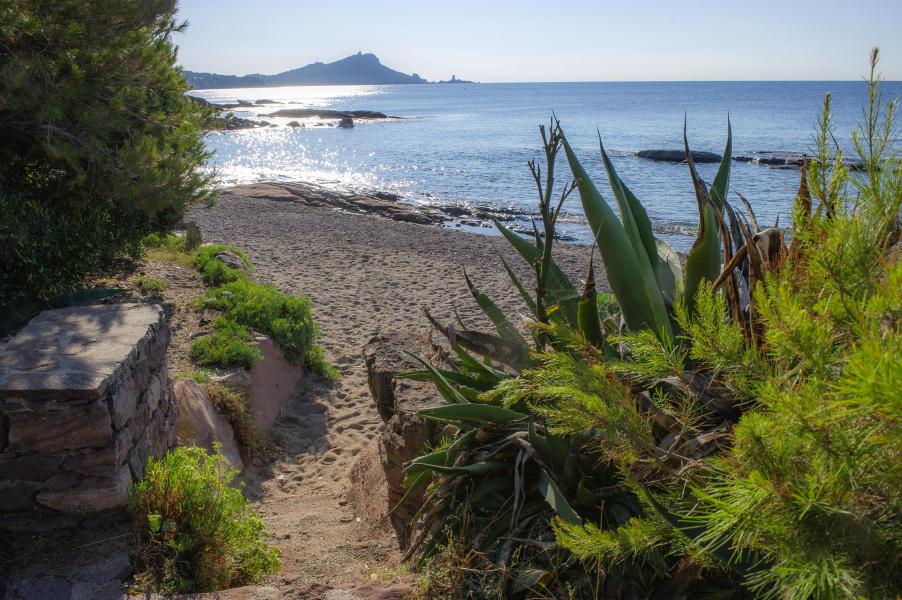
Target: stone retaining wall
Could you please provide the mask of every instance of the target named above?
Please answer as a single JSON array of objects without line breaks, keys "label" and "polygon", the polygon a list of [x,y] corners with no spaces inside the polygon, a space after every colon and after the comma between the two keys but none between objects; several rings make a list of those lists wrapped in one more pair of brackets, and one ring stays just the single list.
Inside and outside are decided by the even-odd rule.
[{"label": "stone retaining wall", "polygon": [[0,528],[35,529],[74,525],[88,518],[126,506],[128,486],[142,475],[147,456],[158,456],[174,445],[178,413],[165,361],[170,332],[161,306],[138,304],[104,304],[45,311],[33,319],[18,334],[0,346]]}]

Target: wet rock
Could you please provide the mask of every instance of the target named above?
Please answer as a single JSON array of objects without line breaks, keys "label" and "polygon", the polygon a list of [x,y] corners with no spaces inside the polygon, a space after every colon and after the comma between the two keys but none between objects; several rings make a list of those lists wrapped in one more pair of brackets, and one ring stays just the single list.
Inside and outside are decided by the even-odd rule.
[{"label": "wet rock", "polygon": [[180,411],[180,417],[178,425],[178,437],[181,445],[193,445],[211,450],[215,442],[221,443],[223,454],[236,469],[243,470],[244,466],[231,424],[221,415],[216,410],[203,387],[195,381],[188,379],[181,379],[176,381],[173,387]]},{"label": "wet rock", "polygon": [[298,121],[291,121],[287,123],[288,128],[289,127],[295,128],[299,127],[303,127],[302,126]]},{"label": "wet rock", "polygon": [[252,129],[260,126],[258,122],[249,119],[233,116],[235,115],[228,115],[221,120],[226,130],[235,130]]},{"label": "wet rock", "polygon": [[[680,163],[686,161],[686,156],[684,150],[651,149],[653,150],[641,150],[636,154],[641,158],[661,162],[671,162]],[[721,161],[721,155],[715,153],[700,151],[691,151],[692,160],[696,163],[717,163]]]},{"label": "wet rock", "polygon": [[298,118],[342,119],[347,118],[380,119],[396,118],[398,117],[392,117],[380,112],[363,110],[351,111],[342,111],[311,108],[313,109],[281,109],[274,112],[263,115],[267,117]]},{"label": "wet rock", "polygon": [[354,128],[354,123],[353,118],[349,117],[344,117],[339,120],[338,127],[341,128]]}]

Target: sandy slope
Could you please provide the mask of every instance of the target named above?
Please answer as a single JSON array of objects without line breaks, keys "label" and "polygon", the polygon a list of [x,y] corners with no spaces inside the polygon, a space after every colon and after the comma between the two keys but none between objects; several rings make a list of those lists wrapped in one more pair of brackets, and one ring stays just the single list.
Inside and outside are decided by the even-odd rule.
[{"label": "sandy slope", "polygon": [[[395,541],[385,528],[355,513],[346,500],[349,471],[357,458],[373,447],[382,425],[370,398],[360,349],[375,333],[396,329],[426,334],[430,333],[420,307],[427,304],[439,318],[451,320],[454,305],[467,325],[487,325],[467,292],[461,270],[466,268],[476,284],[513,315],[523,310],[495,253],[502,252],[511,264],[521,265],[523,278],[529,277],[524,265],[502,238],[482,236],[432,226],[393,221],[371,215],[342,212],[326,206],[307,206],[286,195],[283,187],[259,185],[228,189],[213,208],[195,208],[187,218],[200,224],[205,240],[233,244],[247,251],[256,267],[258,278],[290,293],[311,295],[327,356],[343,373],[335,385],[309,376],[299,399],[285,407],[274,428],[284,452],[271,464],[250,468],[245,476],[248,493],[254,498],[284,556],[283,587],[312,582],[336,586],[381,577],[397,559]],[[559,261],[576,282],[585,273],[589,250],[584,247],[560,246]]]}]

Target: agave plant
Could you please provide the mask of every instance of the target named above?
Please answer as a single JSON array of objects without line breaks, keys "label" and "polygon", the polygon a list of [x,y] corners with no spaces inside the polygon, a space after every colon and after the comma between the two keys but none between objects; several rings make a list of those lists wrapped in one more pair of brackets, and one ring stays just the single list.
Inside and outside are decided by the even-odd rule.
[{"label": "agave plant", "polygon": [[[789,597],[892,596],[898,587],[898,559],[888,558],[899,539],[898,496],[899,410],[891,400],[899,386],[898,351],[902,346],[902,271],[899,253],[902,166],[891,150],[893,103],[884,129],[877,128],[873,70],[870,105],[858,145],[864,166],[861,178],[850,181],[859,197],[852,203],[845,194],[846,170],[839,152],[828,152],[829,96],[825,104],[818,156],[802,173],[794,214],[794,243],[789,249],[778,225],[762,228],[744,197],[744,213],[727,204],[731,135],[728,127],[725,155],[710,187],[697,175],[684,129],[684,144],[699,213],[699,230],[683,265],[670,247],[655,238],[643,206],[618,175],[602,145],[601,153],[620,218],[605,201],[556,124],[542,131],[547,163],[545,179],[533,163],[545,235],[529,241],[498,227],[536,273],[534,297],[505,262],[504,267],[533,315],[533,346],[467,276],[469,290],[497,328],[495,334],[456,329],[428,318],[447,336],[457,356],[448,371],[428,365],[409,376],[433,381],[450,405],[421,412],[448,425],[453,436],[407,467],[410,486],[428,485],[420,536],[409,552],[428,556],[451,535],[488,560],[484,567],[509,573],[507,591],[521,596],[620,597],[681,597],[707,591]],[[616,310],[596,292],[592,260],[581,295],[552,261],[556,217],[574,185],[579,193],[616,299]],[[554,157],[563,147],[575,179],[552,207]],[[573,557],[586,569],[579,575]]]},{"label": "agave plant", "polygon": [[[420,514],[422,530],[407,552],[429,557],[448,537],[466,530],[475,548],[500,565],[523,559],[510,540],[514,537],[552,542],[552,516],[574,526],[593,523],[615,530],[656,505],[638,489],[627,485],[615,461],[598,453],[598,417],[606,414],[612,426],[632,431],[629,437],[652,463],[662,463],[670,474],[711,453],[725,433],[722,421],[738,419],[734,398],[724,398],[725,390],[700,373],[667,371],[657,378],[633,377],[629,369],[578,368],[569,353],[587,356],[589,361],[625,364],[641,343],[678,348],[679,309],[695,298],[696,290],[717,279],[733,256],[725,239],[740,226],[726,227],[723,216],[729,176],[729,158],[722,162],[711,194],[697,175],[686,143],[688,163],[696,186],[700,226],[684,275],[677,252],[653,235],[648,216],[638,199],[619,178],[602,145],[601,153],[621,216],[619,220],[604,200],[570,148],[557,120],[540,129],[545,156],[545,173],[534,161],[529,164],[537,188],[543,235],[536,230],[532,242],[495,223],[500,232],[535,272],[534,295],[502,258],[503,266],[533,316],[532,346],[489,296],[483,294],[465,272],[467,288],[497,329],[492,334],[441,324],[426,311],[427,319],[448,338],[455,355],[451,369],[439,370],[423,360],[424,369],[406,374],[411,378],[432,380],[449,405],[420,411],[421,416],[453,425],[458,434],[407,466],[409,493],[426,484],[432,484]],[[578,189],[616,300],[610,302],[596,290],[593,259],[581,293],[553,260],[554,228],[566,199]],[[584,429],[554,428],[577,380],[605,399],[583,422]],[[654,401],[651,394],[667,387],[704,405],[704,419],[680,419]],[[565,151],[575,178],[554,199],[554,165],[560,148]],[[748,262],[737,258],[723,277],[740,280]],[[573,380],[557,387],[547,381],[562,382],[572,376]],[[529,573],[543,572],[533,563]]]}]

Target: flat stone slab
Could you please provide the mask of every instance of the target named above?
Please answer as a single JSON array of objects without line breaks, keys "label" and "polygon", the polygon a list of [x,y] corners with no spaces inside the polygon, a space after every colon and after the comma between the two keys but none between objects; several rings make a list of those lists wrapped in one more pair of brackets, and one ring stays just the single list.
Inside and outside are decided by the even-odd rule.
[{"label": "flat stone slab", "polygon": [[101,398],[111,377],[141,346],[149,341],[164,319],[163,309],[158,305],[126,303],[81,306],[45,311],[35,317],[12,338],[0,346],[0,398],[39,398],[46,397],[80,399]]}]

